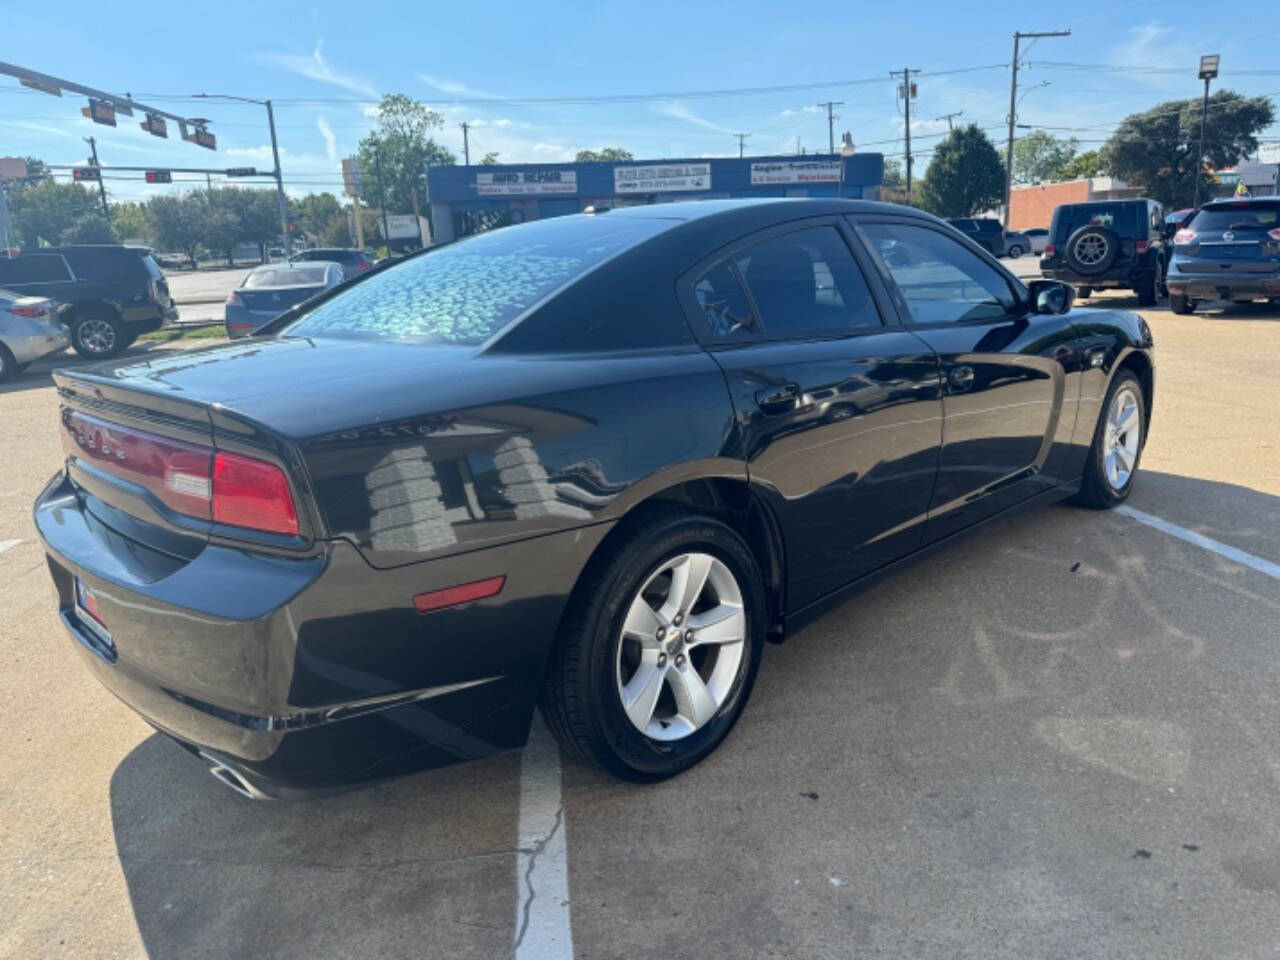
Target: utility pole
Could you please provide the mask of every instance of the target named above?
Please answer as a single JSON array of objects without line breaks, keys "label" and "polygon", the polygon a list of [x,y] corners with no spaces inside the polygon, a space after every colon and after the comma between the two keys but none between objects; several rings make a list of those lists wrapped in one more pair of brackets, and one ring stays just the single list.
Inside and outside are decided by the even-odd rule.
[{"label": "utility pole", "polygon": [[829,153],[835,155],[834,136],[834,122],[837,117],[833,112],[834,106],[843,105],[844,101],[829,101],[817,104],[820,107],[826,107],[828,114],[829,136]]},{"label": "utility pole", "polygon": [[752,135],[749,133],[737,133],[733,135],[739,140],[739,156],[741,159],[744,155],[744,140]]},{"label": "utility pole", "polygon": [[796,151],[797,155],[801,155],[803,153],[801,143],[801,139],[799,135],[797,135],[796,140]]},{"label": "utility pole", "polygon": [[1003,226],[1007,231],[1010,218],[1012,175],[1012,157],[1017,104],[1017,81],[1020,53],[1020,42],[1022,38],[1035,39],[1053,37],[1066,37],[1071,35],[1071,30],[1042,32],[1015,32],[1013,56],[1011,71],[1011,90],[1008,123],[1008,135],[1006,155]]},{"label": "utility pole", "polygon": [[935,120],[947,120],[949,133],[953,131],[953,119],[963,115],[963,110],[952,113],[948,113],[934,118]]},{"label": "utility pole", "polygon": [[464,165],[469,166],[469,142],[468,133],[470,124],[466,122],[462,122],[460,126],[462,130],[464,139]]},{"label": "utility pole", "polygon": [[384,242],[387,246],[388,254],[390,254],[390,240],[387,213],[380,160],[380,151],[375,148],[375,167],[379,191],[379,199],[382,210],[382,214],[384,237]]},{"label": "utility pole", "polygon": [[[98,180],[101,201],[104,215],[110,217],[103,179],[99,169]],[[92,154],[91,161],[96,170],[100,167],[96,147],[96,139],[92,137],[82,138],[90,145]]]},{"label": "utility pole", "polygon": [[[905,172],[906,192],[909,197],[912,189],[911,125],[910,114],[910,104],[912,97],[912,86],[910,78],[912,73],[919,73],[920,69],[904,68],[901,72],[903,80],[900,92],[904,100],[905,162]],[[890,75],[896,78],[899,72],[891,70]]]}]

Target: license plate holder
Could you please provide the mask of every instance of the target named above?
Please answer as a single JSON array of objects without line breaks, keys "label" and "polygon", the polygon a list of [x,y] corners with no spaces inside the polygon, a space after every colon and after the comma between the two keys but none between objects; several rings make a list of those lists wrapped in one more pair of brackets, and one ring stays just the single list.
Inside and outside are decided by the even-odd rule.
[{"label": "license plate holder", "polygon": [[96,594],[77,576],[74,583],[75,593],[74,610],[82,630],[95,645],[110,656],[115,655],[115,645],[110,633],[98,617],[96,612],[97,604]]}]

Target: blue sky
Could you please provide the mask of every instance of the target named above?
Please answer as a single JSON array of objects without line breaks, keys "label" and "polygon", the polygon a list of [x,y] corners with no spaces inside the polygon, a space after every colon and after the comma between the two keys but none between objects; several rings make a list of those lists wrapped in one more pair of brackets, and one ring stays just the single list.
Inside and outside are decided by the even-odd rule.
[{"label": "blue sky", "polygon": [[[18,4],[10,0],[0,41],[0,59],[149,102],[179,114],[208,117],[220,143],[215,154],[175,139],[152,139],[125,117],[116,130],[80,118],[81,98],[43,96],[0,76],[0,155],[34,155],[52,163],[81,163],[88,150],[81,137],[95,135],[103,165],[271,167],[264,111],[260,107],[188,100],[194,92],[273,98],[289,192],[340,191],[339,163],[370,127],[369,109],[380,93],[403,92],[431,104],[447,118],[437,138],[462,157],[461,121],[472,123],[472,159],[493,150],[507,163],[569,160],[579,148],[619,145],[644,158],[737,155],[736,132],[750,132],[747,152],[764,155],[827,147],[827,122],[819,101],[842,100],[836,130],[850,132],[859,151],[901,155],[903,125],[889,69],[921,68],[911,126],[915,151],[926,151],[946,129],[945,113],[963,111],[961,122],[978,122],[999,142],[1007,110],[1012,31],[1071,28],[1071,38],[1041,40],[1024,56],[1019,122],[1075,129],[1083,148],[1096,147],[1123,116],[1164,100],[1197,95],[1196,65],[1200,52],[1222,54],[1222,87],[1280,98],[1280,66],[1275,59],[1280,22],[1275,0],[1243,0],[1226,6],[1181,0],[1087,0],[1071,5],[936,2],[888,3],[559,3],[310,3],[121,5],[115,12],[98,3]],[[688,95],[605,103],[521,104],[508,101],[533,98],[683,93]],[[136,200],[166,189],[130,181],[110,181],[112,196]],[[1051,63],[1179,69],[1179,75],[1055,66]],[[695,92],[807,84],[812,88],[698,97]]]}]

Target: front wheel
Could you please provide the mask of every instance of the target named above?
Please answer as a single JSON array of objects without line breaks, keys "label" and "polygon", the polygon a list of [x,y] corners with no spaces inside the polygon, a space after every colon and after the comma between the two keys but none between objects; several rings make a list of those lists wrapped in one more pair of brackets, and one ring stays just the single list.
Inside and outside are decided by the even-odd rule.
[{"label": "front wheel", "polygon": [[72,346],[81,356],[91,359],[108,359],[120,353],[126,347],[126,338],[119,320],[104,313],[90,313],[74,321],[71,332]]},{"label": "front wheel", "polygon": [[1076,294],[1078,299],[1082,299],[1090,297],[1093,291],[1091,287],[1087,286],[1076,286]]},{"label": "front wheel", "polygon": [[1169,300],[1171,311],[1176,314],[1185,315],[1193,313],[1195,308],[1195,303],[1184,294],[1176,293],[1171,293]]},{"label": "front wheel", "polygon": [[1009,247],[1007,253],[1008,257],[1012,259],[1017,259],[1022,255],[1023,251],[1022,246],[1015,244]]},{"label": "front wheel", "polygon": [[763,649],[766,604],[760,574],[749,548],[732,528],[711,517],[674,509],[653,512],[632,522],[587,570],[575,590],[558,637],[542,695],[542,710],[551,728],[565,748],[627,780],[654,781],[674,776],[708,756],[728,734],[750,695]]},{"label": "front wheel", "polygon": [[1102,414],[1097,425],[1076,502],[1095,509],[1108,509],[1122,503],[1130,494],[1145,441],[1144,433],[1146,422],[1142,389],[1137,377],[1130,370],[1122,369],[1116,374],[1108,391]]},{"label": "front wheel", "polygon": [[20,368],[12,354],[3,343],[0,343],[0,383],[2,383],[19,372]]},{"label": "front wheel", "polygon": [[1163,289],[1159,268],[1158,268],[1146,277],[1137,289],[1139,306],[1149,307],[1155,306],[1160,299]]}]

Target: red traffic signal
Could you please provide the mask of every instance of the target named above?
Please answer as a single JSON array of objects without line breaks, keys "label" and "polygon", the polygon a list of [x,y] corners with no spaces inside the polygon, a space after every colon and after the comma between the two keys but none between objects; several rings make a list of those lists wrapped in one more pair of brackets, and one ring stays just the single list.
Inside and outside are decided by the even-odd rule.
[{"label": "red traffic signal", "polygon": [[166,170],[159,170],[155,171],[146,171],[145,176],[146,182],[150,184],[167,184],[172,183],[172,176],[170,171]]},{"label": "red traffic signal", "polygon": [[95,167],[77,167],[72,169],[73,181],[98,181],[102,178],[99,169]]}]

